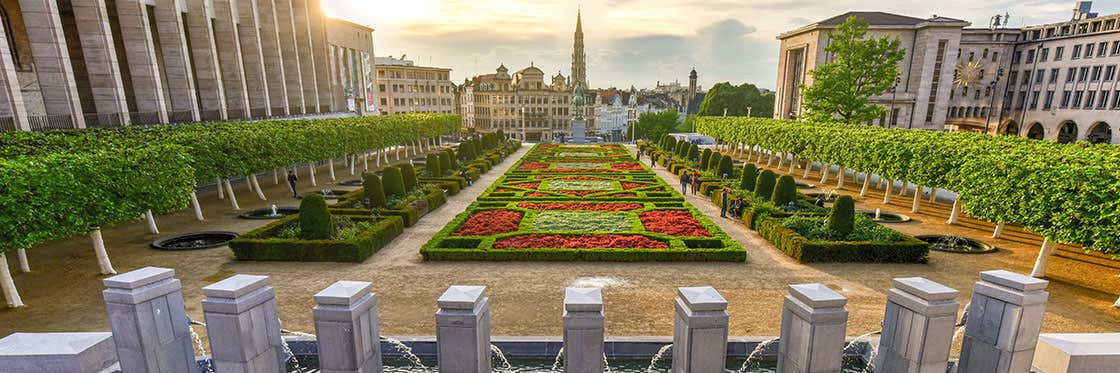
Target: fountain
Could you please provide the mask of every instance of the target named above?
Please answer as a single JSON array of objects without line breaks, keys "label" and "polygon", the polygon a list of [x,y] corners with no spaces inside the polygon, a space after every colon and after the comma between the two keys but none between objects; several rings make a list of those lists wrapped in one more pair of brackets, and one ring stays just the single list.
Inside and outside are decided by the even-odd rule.
[{"label": "fountain", "polygon": [[[881,330],[877,330],[857,336],[843,346],[842,354],[847,354],[852,346],[859,342],[864,340],[873,335],[881,333]],[[878,344],[868,344],[870,351],[866,360],[867,364],[863,371],[868,371],[871,369],[874,362],[874,358],[878,350]]]},{"label": "fountain", "polygon": [[512,366],[504,354],[502,350],[495,345],[490,343],[490,349],[494,356],[496,356],[501,364],[502,364],[505,371],[512,371],[513,367]]},{"label": "fountain", "polygon": [[389,337],[381,336],[381,340],[386,342],[393,346],[403,357],[409,361],[412,366],[417,367],[424,371],[428,370],[419,357],[413,353],[412,349],[399,340]]},{"label": "fountain", "polygon": [[191,250],[212,248],[224,246],[230,241],[239,236],[236,232],[220,231],[202,231],[182,234],[160,239],[152,242],[151,247],[161,250]]},{"label": "fountain", "polygon": [[[195,343],[198,350],[198,356],[205,356],[206,352],[205,345],[200,336],[194,329],[194,325],[198,325],[203,327],[207,326],[203,323],[192,320],[188,318],[188,328],[189,332]],[[213,364],[211,359],[205,359],[207,373],[214,373]]]},{"label": "fountain", "polygon": [[763,341],[757,344],[754,350],[749,353],[746,358],[737,372],[741,373],[747,371],[750,362],[754,360],[757,357],[768,347],[774,343],[779,341],[779,337],[775,337]]},{"label": "fountain", "polygon": [[[553,363],[551,370],[553,372],[560,372],[560,370],[559,369],[562,363],[562,360],[564,349],[562,346],[558,351]],[[605,354],[604,356],[604,362],[605,360]]]},{"label": "fountain", "polygon": [[[295,366],[296,372],[302,373],[304,372],[303,368],[295,354],[292,350],[287,340],[281,337],[280,339],[282,344],[283,350],[287,357],[285,361],[290,363]],[[281,333],[296,334],[292,332],[281,327]],[[301,334],[313,336],[315,335],[304,333],[299,333]],[[277,319],[278,324],[282,324],[281,320]]]},{"label": "fountain", "polygon": [[358,187],[362,186],[363,182],[363,180],[359,178],[360,179],[352,179],[339,182],[338,185],[343,186],[354,187]]},{"label": "fountain", "polygon": [[930,243],[930,248],[934,250],[957,253],[975,254],[978,253],[989,253],[998,250],[993,246],[971,238],[949,235],[920,235],[915,237],[920,240]]},{"label": "fountain", "polygon": [[868,210],[860,210],[859,213],[867,217],[877,223],[883,223],[887,224],[898,223],[902,223],[912,221],[912,218],[906,215],[889,212],[883,212],[880,208],[876,208],[874,211]]},{"label": "fountain", "polygon": [[266,208],[252,210],[239,215],[240,218],[245,219],[265,220],[278,219],[282,218],[286,216],[298,213],[299,211],[298,207],[285,206],[281,207],[273,204]]},{"label": "fountain", "polygon": [[[318,192],[326,199],[329,200],[335,200],[339,199],[349,191],[342,190],[323,189]],[[300,196],[296,198],[303,198]]]},{"label": "fountain", "polygon": [[647,369],[647,373],[651,373],[655,372],[655,368],[657,364],[663,357],[672,347],[671,343],[660,348],[651,359],[651,360]]}]

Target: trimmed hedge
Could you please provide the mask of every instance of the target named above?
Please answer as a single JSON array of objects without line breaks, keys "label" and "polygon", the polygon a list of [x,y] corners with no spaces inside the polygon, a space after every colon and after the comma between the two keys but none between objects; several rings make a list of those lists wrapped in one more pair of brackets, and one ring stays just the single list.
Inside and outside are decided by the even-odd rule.
[{"label": "trimmed hedge", "polygon": [[363,190],[364,198],[368,200],[370,205],[375,208],[384,208],[386,205],[386,197],[381,179],[376,174],[366,174],[363,183]]},{"label": "trimmed hedge", "polygon": [[425,169],[428,175],[432,177],[438,177],[442,176],[444,171],[440,163],[439,155],[433,153],[429,153],[426,158]]},{"label": "trimmed hedge", "polygon": [[757,230],[760,236],[774,244],[776,248],[802,263],[823,262],[874,262],[897,263],[924,263],[928,262],[929,244],[905,234],[903,240],[895,242],[859,242],[811,241],[794,231],[782,225],[782,220],[775,218],[768,218],[759,222]]},{"label": "trimmed hedge", "polygon": [[798,197],[798,193],[795,182],[792,176],[788,175],[782,175],[778,180],[777,184],[774,189],[770,199],[774,205],[781,207],[785,206],[790,202],[796,201]]},{"label": "trimmed hedge", "polygon": [[757,181],[758,173],[758,169],[754,164],[750,163],[746,163],[743,167],[741,174],[739,188],[745,190],[749,191],[753,191]]},{"label": "trimmed hedge", "polygon": [[415,189],[418,184],[417,173],[412,165],[408,163],[404,163],[399,166],[400,171],[402,178],[404,187],[406,192],[410,192]]},{"label": "trimmed hedge", "polygon": [[829,214],[828,225],[830,230],[845,237],[852,232],[854,228],[854,220],[855,214],[853,197],[846,195],[840,195],[835,201]]},{"label": "trimmed hedge", "polygon": [[383,180],[384,192],[387,197],[396,196],[402,196],[407,193],[401,169],[397,167],[388,167],[383,170]]},{"label": "trimmed hedge", "polygon": [[776,174],[770,170],[763,170],[760,174],[756,182],[754,189],[755,194],[767,201],[772,195],[776,182]]},{"label": "trimmed hedge", "polygon": [[335,228],[323,196],[315,193],[311,193],[304,196],[301,202],[299,211],[300,221],[300,238],[304,240],[324,240],[329,239]]},{"label": "trimmed hedge", "polygon": [[362,262],[386,245],[403,232],[404,226],[400,216],[383,216],[375,220],[368,216],[346,216],[353,221],[376,221],[370,228],[353,239],[345,241],[288,239],[273,238],[278,231],[292,224],[298,224],[299,214],[295,214],[244,234],[230,242],[229,246],[238,260],[283,261]]}]

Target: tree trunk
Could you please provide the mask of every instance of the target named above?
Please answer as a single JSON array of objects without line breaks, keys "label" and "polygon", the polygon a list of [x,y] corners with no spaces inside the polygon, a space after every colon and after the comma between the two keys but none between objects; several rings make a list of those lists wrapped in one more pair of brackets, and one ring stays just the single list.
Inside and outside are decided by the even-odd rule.
[{"label": "tree trunk", "polygon": [[149,234],[160,234],[155,220],[151,210],[147,210],[144,215],[148,226]]},{"label": "tree trunk", "polygon": [[929,203],[936,203],[937,196],[939,188],[931,188],[930,194]]},{"label": "tree trunk", "polygon": [[253,183],[252,183],[250,178],[249,175],[247,175],[243,178],[245,178],[247,187],[249,192],[252,193],[256,192],[255,191]]},{"label": "tree trunk", "polygon": [[236,211],[240,209],[239,205],[235,196],[231,185],[229,179],[225,179],[224,184],[229,196],[229,199],[231,204],[231,208]]},{"label": "tree trunk", "polygon": [[992,234],[992,238],[997,238],[995,239],[1001,238],[1005,223],[1001,221],[997,223]]},{"label": "tree trunk", "polygon": [[773,163],[775,156],[775,152],[771,151],[770,153],[769,151],[769,155],[767,158],[766,167],[771,167]]},{"label": "tree trunk", "polygon": [[903,184],[901,189],[899,192],[899,196],[905,196],[908,191],[910,184],[908,181],[903,181]]},{"label": "tree trunk", "polygon": [[806,163],[803,175],[802,176],[803,179],[807,179],[812,169],[813,161],[809,160],[806,160]]},{"label": "tree trunk", "polygon": [[954,200],[954,201],[950,215],[946,223],[951,225],[956,224],[959,219],[959,216],[961,212],[961,202],[959,198]]},{"label": "tree trunk", "polygon": [[792,175],[795,171],[796,166],[800,163],[800,159],[795,156],[790,156],[792,157],[792,161],[790,163],[788,173]]},{"label": "tree trunk", "polygon": [[310,162],[308,166],[309,167],[310,183],[311,181],[312,186],[317,186],[316,175],[316,166],[314,162]]},{"label": "tree trunk", "polygon": [[254,190],[255,190],[258,197],[262,200],[267,200],[266,196],[264,195],[263,191],[260,186],[259,181],[255,174],[250,174],[249,178],[249,182],[253,185]]},{"label": "tree trunk", "polygon": [[757,153],[758,153],[755,163],[761,163],[761,161],[766,152],[766,150],[761,148],[759,148]]},{"label": "tree trunk", "polygon": [[820,184],[824,184],[828,180],[830,171],[831,171],[831,164],[826,164],[822,162],[821,165],[821,170],[822,176],[819,182]]},{"label": "tree trunk", "polygon": [[334,159],[332,158],[328,160],[328,164],[329,176],[332,182],[337,180],[336,178],[334,166]]},{"label": "tree trunk", "polygon": [[914,194],[911,212],[915,213],[919,212],[920,207],[921,193],[920,194],[921,187],[919,186],[917,191]]},{"label": "tree trunk", "polygon": [[118,273],[113,268],[107,253],[105,247],[100,228],[95,228],[89,235],[93,244],[95,253],[100,269],[100,273],[105,275]]},{"label": "tree trunk", "polygon": [[0,289],[3,292],[6,303],[9,308],[16,308],[24,306],[21,299],[10,272],[6,258],[5,253],[0,252]]},{"label": "tree trunk", "polygon": [[871,182],[871,174],[865,172],[864,176],[864,180],[860,193],[860,197],[864,197],[867,195]]},{"label": "tree trunk", "polygon": [[224,195],[223,180],[220,178],[217,179],[217,183],[218,199],[220,200],[225,199]]},{"label": "tree trunk", "polygon": [[1048,238],[1044,238],[1043,242],[1034,267],[1031,274],[1032,277],[1040,278],[1045,277],[1049,257],[1051,256],[1057,245]]},{"label": "tree trunk", "polygon": [[[192,191],[191,196],[191,202],[193,210],[198,221],[203,221],[204,219],[203,213],[198,199],[197,197],[197,193]],[[221,186],[219,186],[219,190],[221,190]]]},{"label": "tree trunk", "polygon": [[780,172],[784,165],[786,157],[784,153],[783,153],[778,156],[778,164],[776,168]]},{"label": "tree trunk", "polygon": [[839,167],[839,172],[837,178],[837,185],[836,189],[841,189],[844,187],[845,181],[846,171],[843,167]]},{"label": "tree trunk", "polygon": [[885,189],[886,187],[887,179],[881,176],[880,175],[879,181],[876,188],[879,189]]},{"label": "tree trunk", "polygon": [[893,180],[887,182],[883,200],[883,204],[887,206],[890,202],[891,196],[891,190],[893,186]]},{"label": "tree trunk", "polygon": [[26,253],[26,249],[17,249],[17,256],[18,262],[20,269],[20,271],[26,273],[30,272],[30,268],[28,259]]}]

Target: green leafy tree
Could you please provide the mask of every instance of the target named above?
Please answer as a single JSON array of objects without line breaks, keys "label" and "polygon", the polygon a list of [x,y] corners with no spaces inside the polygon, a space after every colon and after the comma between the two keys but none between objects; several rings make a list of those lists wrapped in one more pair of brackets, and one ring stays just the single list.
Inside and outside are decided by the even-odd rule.
[{"label": "green leafy tree", "polygon": [[746,163],[743,167],[741,174],[740,181],[740,189],[751,191],[753,191],[757,180],[758,174],[758,170],[755,165],[750,163]]},{"label": "green leafy tree", "polygon": [[384,208],[386,204],[386,198],[381,179],[376,174],[367,174],[363,181],[363,192],[364,196],[369,202],[370,207],[375,208]]},{"label": "green leafy tree", "polygon": [[399,198],[404,196],[407,192],[404,183],[401,169],[397,167],[389,167],[384,170],[383,177],[383,181],[384,191],[387,197],[391,197],[395,196]]},{"label": "green leafy tree", "polygon": [[905,55],[896,36],[868,37],[868,22],[854,15],[829,34],[830,41],[824,51],[834,58],[830,62],[819,66],[811,72],[813,86],[801,85],[804,106],[812,119],[827,120],[835,118],[848,123],[865,123],[880,117],[886,113],[886,109],[869,101],[870,97],[887,92],[900,74],[898,65]]},{"label": "green leafy tree", "polygon": [[[671,132],[677,127],[679,120],[679,115],[677,111],[672,110],[658,112],[641,114],[634,126],[635,137],[640,138],[657,139]],[[670,151],[674,148],[670,146],[667,139],[661,148],[666,151]]]},{"label": "green leafy tree", "polygon": [[[736,86],[728,82],[721,82],[711,87],[704,97],[698,112],[699,116],[723,116],[726,112],[726,116],[745,116],[749,114],[753,117],[772,117],[774,98],[773,93],[763,94],[757,86],[747,83]],[[694,125],[688,128],[695,128]]]},{"label": "green leafy tree", "polygon": [[302,200],[300,206],[299,220],[300,224],[300,238],[306,240],[324,240],[329,239],[334,230],[333,223],[323,196],[321,194],[311,193],[305,196]]},{"label": "green leafy tree", "polygon": [[770,170],[763,170],[759,175],[756,181],[754,192],[758,197],[764,200],[768,200],[772,195],[776,180],[776,176],[774,172]]},{"label": "green leafy tree", "polygon": [[841,195],[835,200],[828,219],[828,229],[835,233],[840,237],[845,237],[849,235],[854,228],[854,218],[855,214],[854,207],[854,198],[848,195]]},{"label": "green leafy tree", "polygon": [[430,176],[434,177],[438,177],[442,175],[442,170],[438,154],[433,153],[429,153],[426,158],[425,169]]},{"label": "green leafy tree", "polygon": [[797,194],[796,183],[792,176],[788,175],[783,175],[778,180],[772,195],[771,200],[776,206],[786,206],[788,203],[797,199]]},{"label": "green leafy tree", "polygon": [[399,167],[406,192],[410,192],[416,188],[418,184],[417,174],[413,166],[409,163],[405,163]]}]

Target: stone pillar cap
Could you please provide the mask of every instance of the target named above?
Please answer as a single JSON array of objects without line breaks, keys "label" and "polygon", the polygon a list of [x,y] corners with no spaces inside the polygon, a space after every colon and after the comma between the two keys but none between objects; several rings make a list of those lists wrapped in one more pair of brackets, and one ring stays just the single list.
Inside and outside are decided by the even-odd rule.
[{"label": "stone pillar cap", "polygon": [[1070,354],[1079,356],[1092,355],[1120,356],[1120,349],[1116,348],[1120,345],[1120,333],[1063,333],[1061,334],[1041,334],[1039,337],[1039,343],[1045,343]]},{"label": "stone pillar cap", "polygon": [[450,287],[438,298],[437,303],[441,309],[462,309],[469,310],[474,309],[475,305],[485,297],[485,286],[460,286],[456,285]]},{"label": "stone pillar cap", "polygon": [[112,339],[112,333],[104,332],[47,333],[20,333],[12,334],[0,339],[0,356],[64,355],[76,355],[107,339]]},{"label": "stone pillar cap", "polygon": [[107,278],[103,280],[104,285],[109,288],[134,289],[173,277],[175,273],[173,269],[157,267],[146,267]]},{"label": "stone pillar cap", "polygon": [[596,287],[592,288],[578,288],[570,287],[565,289],[565,297],[564,302],[565,310],[576,312],[595,312],[603,310],[603,302],[601,288]]},{"label": "stone pillar cap", "polygon": [[813,308],[836,308],[843,307],[847,302],[847,298],[835,291],[822,284],[816,283],[800,284],[788,285],[790,294],[803,303]]},{"label": "stone pillar cap", "polygon": [[951,300],[955,298],[959,295],[959,291],[922,277],[910,277],[908,278],[897,278],[892,281],[894,287],[928,301],[942,301]]},{"label": "stone pillar cap", "polygon": [[203,294],[208,297],[223,298],[228,298],[232,299],[240,297],[253,291],[268,285],[268,276],[250,275],[238,274],[202,288]]},{"label": "stone pillar cap", "polygon": [[692,311],[721,311],[726,310],[728,301],[716,290],[708,285],[703,287],[682,287],[678,288],[678,295]]},{"label": "stone pillar cap", "polygon": [[993,270],[991,271],[985,271],[980,273],[981,280],[998,285],[1014,289],[1023,292],[1027,292],[1043,290],[1048,286],[1048,281],[1017,273],[1004,270]]},{"label": "stone pillar cap", "polygon": [[352,305],[366,295],[372,292],[372,282],[348,281],[338,281],[314,295],[314,299],[318,304],[331,305]]}]

